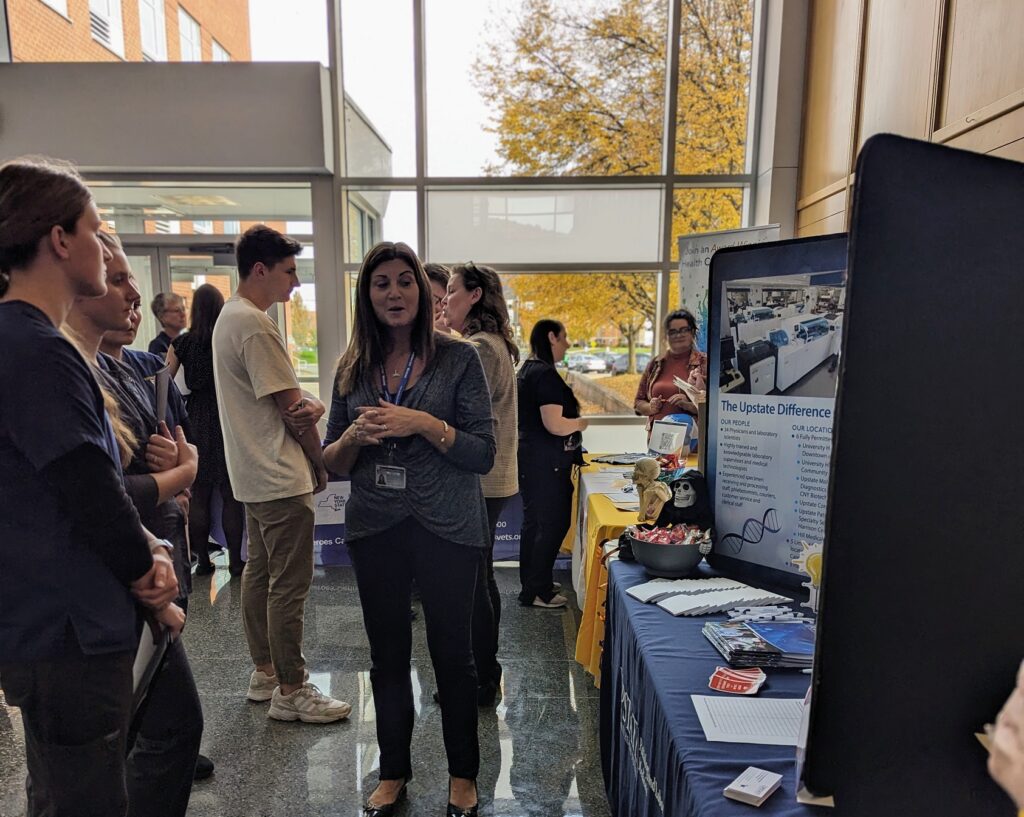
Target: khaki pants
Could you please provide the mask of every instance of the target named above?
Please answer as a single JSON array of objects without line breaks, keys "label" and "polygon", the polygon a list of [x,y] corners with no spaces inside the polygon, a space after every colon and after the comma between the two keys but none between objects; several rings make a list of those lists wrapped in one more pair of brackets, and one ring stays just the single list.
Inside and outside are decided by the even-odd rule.
[{"label": "khaki pants", "polygon": [[280,684],[302,684],[304,676],[305,661],[302,651],[304,604],[309,593],[313,572],[314,507],[312,493],[258,503],[245,503],[248,544],[248,559],[242,579],[242,604],[244,629],[252,659],[256,665],[273,664]]}]

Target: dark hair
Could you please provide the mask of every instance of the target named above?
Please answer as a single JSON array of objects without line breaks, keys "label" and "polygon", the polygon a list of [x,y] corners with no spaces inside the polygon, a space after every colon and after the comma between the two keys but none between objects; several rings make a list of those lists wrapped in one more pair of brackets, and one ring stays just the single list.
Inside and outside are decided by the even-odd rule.
[{"label": "dark hair", "polygon": [[240,236],[236,244],[236,258],[240,278],[244,279],[248,277],[256,263],[262,262],[265,266],[271,267],[288,258],[299,255],[303,246],[295,240],[263,224],[258,224],[251,227]]},{"label": "dark hair", "polygon": [[370,285],[373,272],[383,263],[396,259],[406,262],[413,271],[418,287],[418,308],[412,329],[411,342],[412,350],[417,356],[426,361],[432,358],[435,350],[432,294],[424,267],[412,249],[405,243],[379,242],[367,253],[360,267],[356,288],[356,298],[352,337],[338,364],[337,379],[338,393],[343,396],[349,394],[361,380],[371,376],[383,363],[388,351],[388,337],[377,318],[370,297]]},{"label": "dark hair", "polygon": [[196,338],[196,342],[205,346],[211,343],[214,326],[224,305],[224,298],[221,292],[214,286],[210,284],[203,284],[194,291],[192,300],[190,316],[190,334]]},{"label": "dark hair", "polygon": [[163,325],[162,315],[169,307],[169,303],[173,301],[180,301],[184,304],[184,299],[181,295],[171,292],[158,292],[150,304],[151,311],[158,321]]},{"label": "dark hair", "polygon": [[667,332],[671,322],[677,320],[686,320],[692,333],[696,336],[697,330],[697,322],[693,315],[688,310],[680,308],[672,311],[667,314],[664,323],[664,327]]},{"label": "dark hair", "polygon": [[41,240],[48,235],[54,226],[61,226],[66,232],[74,234],[78,220],[92,200],[92,195],[73,166],[68,163],[42,157],[29,157],[0,164],[0,290],[6,291],[11,271],[28,267],[37,257]]},{"label": "dark hair", "polygon": [[438,283],[446,288],[452,273],[450,269],[444,265],[435,263],[426,263],[424,269],[429,281]]},{"label": "dark hair", "polygon": [[461,277],[464,288],[469,291],[480,288],[482,293],[481,298],[471,306],[465,321],[463,334],[468,337],[480,332],[497,334],[502,337],[514,362],[518,364],[520,356],[518,348],[513,339],[514,333],[510,321],[501,281],[497,272],[489,267],[475,265],[472,261],[467,263],[453,266],[451,272],[452,277],[457,275]]},{"label": "dark hair", "polygon": [[550,365],[554,365],[553,354],[548,334],[553,333],[557,336],[565,330],[564,324],[553,319],[539,319],[531,331],[529,340],[532,356]]}]

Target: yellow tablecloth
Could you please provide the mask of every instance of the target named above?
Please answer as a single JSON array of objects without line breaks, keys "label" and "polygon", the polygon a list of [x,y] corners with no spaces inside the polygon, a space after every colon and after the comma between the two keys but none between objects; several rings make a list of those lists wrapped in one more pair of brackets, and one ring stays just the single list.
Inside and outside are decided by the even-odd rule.
[{"label": "yellow tablecloth", "polygon": [[[575,658],[595,679],[595,686],[600,686],[600,669],[605,626],[605,605],[608,577],[606,568],[601,562],[601,545],[608,539],[617,538],[626,527],[637,522],[637,513],[618,510],[607,496],[600,494],[591,494],[586,498],[589,503],[585,535],[583,541],[585,558],[584,569],[586,593],[576,648]],[[571,550],[578,513],[574,507],[573,518],[573,527],[562,548]],[[583,472],[612,468],[623,469],[624,466],[593,464],[584,468]],[[696,456],[686,462],[691,467],[696,467]]]},{"label": "yellow tablecloth", "polygon": [[[607,570],[601,563],[601,546],[606,539],[617,538],[626,527],[637,522],[637,513],[618,510],[607,496],[600,494],[589,494],[587,499],[586,531],[582,532],[584,562],[583,567],[586,590],[585,600],[575,654],[576,660],[594,676],[596,685],[600,685],[601,646],[604,635],[605,602],[607,587]],[[616,466],[593,464],[584,468],[583,472],[603,470],[609,468],[623,469],[622,465]],[[570,551],[579,514],[574,508],[573,519],[573,528],[567,541]],[[575,495],[578,501],[579,493],[578,489]]]}]

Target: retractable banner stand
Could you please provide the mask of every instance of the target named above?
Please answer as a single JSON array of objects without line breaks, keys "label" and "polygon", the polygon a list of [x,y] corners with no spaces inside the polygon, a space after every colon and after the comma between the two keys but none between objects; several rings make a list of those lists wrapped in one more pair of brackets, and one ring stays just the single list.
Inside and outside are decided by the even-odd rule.
[{"label": "retractable banner stand", "polygon": [[847,241],[845,234],[775,242],[721,250],[713,258],[710,277],[711,291],[709,367],[707,410],[707,475],[715,512],[716,542],[714,560],[717,567],[750,573],[750,578],[796,586],[799,582],[795,560],[802,555],[802,542],[821,543],[824,532],[838,363],[845,306]]},{"label": "retractable banner stand", "polygon": [[740,229],[688,235],[678,237],[678,244],[680,263],[680,304],[697,318],[698,326],[697,349],[707,352],[707,332],[709,307],[708,296],[709,268],[712,256],[721,249],[779,240],[780,226],[775,224]]},{"label": "retractable banner stand", "polygon": [[1024,296],[1024,165],[889,135],[868,139],[858,159],[851,223],[849,273],[811,706],[803,778],[809,792],[834,796],[837,814],[967,817],[1013,813],[1011,802],[988,776],[986,751],[974,736],[993,720],[1012,688],[1024,650],[1024,548],[1021,537],[1024,489],[1024,401],[1014,356],[1021,345]]}]

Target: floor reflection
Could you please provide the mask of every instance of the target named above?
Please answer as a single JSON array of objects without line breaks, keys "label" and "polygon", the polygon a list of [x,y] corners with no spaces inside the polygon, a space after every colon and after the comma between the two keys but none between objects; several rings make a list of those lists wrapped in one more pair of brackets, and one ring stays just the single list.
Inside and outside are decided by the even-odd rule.
[{"label": "floor reflection", "polygon": [[[218,765],[214,778],[194,786],[189,817],[251,817],[360,816],[363,800],[376,784],[379,756],[375,733],[375,713],[369,680],[369,658],[353,576],[349,568],[317,570],[306,613],[304,650],[313,682],[327,693],[351,702],[354,711],[348,722],[319,726],[270,721],[264,705],[249,704],[243,697],[250,667],[240,621],[240,585],[219,562],[214,576],[197,578],[185,639],[207,718],[203,749]],[[570,638],[575,629],[570,613],[519,607],[516,570],[497,570],[503,601],[501,660],[505,670],[499,706],[480,710],[481,771],[478,782],[483,814],[522,817],[608,817],[597,747],[598,692],[572,658]],[[406,817],[441,814],[447,799],[447,772],[441,732],[440,707],[432,700],[435,685],[421,619],[414,623],[412,679],[416,714],[413,749],[414,776],[408,801],[398,813]],[[0,815],[20,817],[24,814],[22,742],[19,713],[0,706]]]}]

